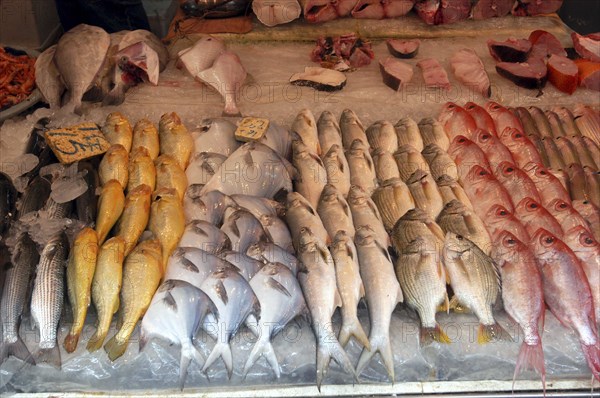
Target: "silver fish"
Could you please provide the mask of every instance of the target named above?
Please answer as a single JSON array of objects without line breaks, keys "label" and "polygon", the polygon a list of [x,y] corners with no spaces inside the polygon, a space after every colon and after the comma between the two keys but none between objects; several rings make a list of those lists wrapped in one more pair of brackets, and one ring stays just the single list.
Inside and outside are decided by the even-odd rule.
[{"label": "silver fish", "polygon": [[433,179],[436,180],[443,175],[448,175],[454,178],[458,179],[458,168],[447,152],[435,144],[429,144],[423,149],[422,154],[428,163]]},{"label": "silver fish", "polygon": [[287,195],[286,202],[286,221],[289,227],[292,237],[292,241],[296,250],[299,251],[299,242],[300,232],[302,228],[309,228],[317,239],[324,245],[329,244],[331,240],[321,220],[316,211],[304,197],[298,193],[292,192]]},{"label": "silver fish", "polygon": [[350,169],[348,163],[341,145],[334,144],[324,156],[323,161],[327,175],[327,183],[335,186],[342,195],[347,196],[350,188]]},{"label": "silver fish", "polygon": [[319,156],[322,154],[318,134],[317,123],[312,112],[308,109],[301,110],[292,123],[291,131],[300,137],[300,141],[304,143],[310,152]]},{"label": "silver fish", "polygon": [[194,153],[207,152],[220,154],[226,157],[232,154],[242,143],[236,140],[234,134],[237,127],[234,123],[225,119],[209,119],[203,120],[199,129],[191,132],[194,143]]},{"label": "silver fish", "polygon": [[600,241],[600,209],[591,202],[582,200],[574,200],[572,203],[573,208],[586,220],[593,235],[596,241]]},{"label": "silver fish", "polygon": [[224,162],[219,170],[203,188],[201,194],[216,190],[228,195],[243,194],[268,198],[272,198],[281,191],[292,192],[293,167],[276,152],[267,146],[256,142],[250,142],[241,146]]},{"label": "silver fish", "polygon": [[204,319],[203,328],[212,337],[217,340],[202,369],[203,373],[220,357],[222,357],[230,379],[233,372],[233,358],[229,342],[249,315],[253,314],[259,319],[261,310],[259,301],[248,282],[236,271],[232,269],[224,269],[211,273],[200,288],[210,297],[217,309],[217,315],[208,314]]},{"label": "silver fish", "polygon": [[443,207],[443,200],[435,182],[431,176],[431,175],[421,170],[416,170],[411,176],[406,183],[415,202],[415,206],[427,212],[432,219],[436,219]]},{"label": "silver fish", "polygon": [[359,118],[353,111],[349,109],[345,109],[342,113],[340,119],[340,126],[342,137],[343,148],[346,150],[350,149],[353,142],[358,139],[365,145],[368,145],[368,140],[366,135],[365,130]]},{"label": "silver fish", "polygon": [[202,221],[206,221],[213,225],[219,226],[222,223],[225,211],[227,207],[234,204],[230,197],[218,191],[212,191],[202,194],[201,193],[203,187],[199,185],[190,185],[186,191],[183,203],[185,218],[188,223],[194,220]]},{"label": "silver fish", "polygon": [[348,203],[341,193],[332,185],[329,184],[325,186],[317,208],[317,212],[320,217],[323,224],[330,237],[334,237],[339,231],[345,231],[352,239],[354,236],[354,226],[352,220],[352,215]]},{"label": "silver fish", "polygon": [[268,241],[269,238],[261,224],[251,213],[243,209],[235,211],[226,219],[221,229],[228,236],[231,243],[231,249],[240,252],[245,253],[251,245],[261,241]]},{"label": "silver fish", "polygon": [[424,145],[423,140],[421,136],[419,125],[412,119],[408,117],[404,117],[396,123],[395,128],[398,140],[398,147],[405,145],[412,145],[419,153],[424,149]]},{"label": "silver fish", "polygon": [[430,144],[435,144],[444,150],[447,151],[450,145],[450,142],[445,132],[443,127],[436,119],[432,118],[426,118],[421,120],[418,124],[418,126],[423,143],[424,147]]},{"label": "silver fish", "polygon": [[313,330],[315,335],[317,345],[316,360],[316,376],[317,386],[319,390],[326,373],[329,363],[332,358],[348,373],[353,375],[355,379],[357,377],[351,361],[336,338],[332,326],[331,319],[336,308],[341,305],[341,299],[336,284],[334,261],[326,247],[318,237],[313,234],[309,228],[304,227],[299,231],[298,246],[298,254],[303,268],[298,274],[298,279],[302,288],[306,302],[310,312]]},{"label": "silver fish", "polygon": [[320,116],[317,122],[317,129],[319,142],[321,150],[321,156],[324,157],[330,150],[333,145],[338,145],[339,147],[343,147],[340,127],[333,114],[328,111],[323,111]]},{"label": "silver fish", "polygon": [[374,164],[375,172],[377,179],[380,184],[387,180],[395,178],[400,178],[399,171],[394,157],[391,152],[383,149],[377,149],[372,152],[372,157]]},{"label": "silver fish", "polygon": [[2,339],[0,343],[0,363],[3,363],[8,357],[12,355],[24,361],[34,364],[32,356],[19,335],[19,329],[21,318],[27,298],[27,290],[35,268],[39,261],[39,255],[35,244],[31,239],[28,234],[24,233],[18,239],[13,251],[10,261],[11,266],[7,271],[6,278],[4,282],[0,304],[1,311],[0,316],[0,320],[2,324]]},{"label": "silver fish", "polygon": [[300,140],[294,140],[292,143],[293,156],[292,160],[298,174],[294,184],[295,191],[303,195],[309,202],[316,209],[323,188],[327,182],[327,175],[325,167],[322,161],[317,154],[311,151],[311,149]]},{"label": "silver fish", "polygon": [[240,114],[237,103],[237,98],[239,98],[240,90],[246,79],[247,73],[238,56],[231,51],[225,50],[218,55],[211,67],[197,73],[194,77],[215,89],[224,97],[225,104],[223,114],[232,116]]},{"label": "silver fish", "polygon": [[357,186],[352,186],[348,197],[348,201],[352,215],[353,223],[356,231],[363,226],[368,225],[373,229],[380,243],[386,247],[390,245],[390,238],[386,230],[379,212],[376,205],[366,192],[361,188]]},{"label": "silver fish", "polygon": [[378,150],[383,150],[393,154],[398,148],[398,139],[393,124],[384,120],[382,121],[378,121],[372,124],[366,131],[368,142],[373,151]]},{"label": "silver fish", "polygon": [[33,354],[35,363],[47,362],[58,368],[61,367],[60,351],[57,341],[57,329],[61,314],[64,296],[64,278],[66,261],[68,256],[69,246],[66,236],[62,233],[50,240],[43,249],[37,269],[31,300],[31,314],[40,334],[39,338],[39,350]]},{"label": "silver fish", "polygon": [[192,342],[201,322],[208,312],[215,314],[217,310],[213,302],[203,291],[187,282],[179,280],[165,280],[160,286],[154,296],[141,322],[140,352],[150,339],[159,339],[180,346],[181,351],[180,358],[180,366],[179,387],[183,389],[187,374],[187,370],[192,360],[199,364],[203,364],[203,357]]},{"label": "silver fish", "polygon": [[191,75],[195,77],[201,72],[211,67],[217,58],[226,48],[223,41],[210,35],[208,35],[201,38],[194,43],[194,45],[178,52],[178,65],[184,68]]},{"label": "silver fish", "polygon": [[437,308],[445,303],[447,308],[449,304],[446,286],[446,271],[442,264],[441,259],[436,253],[429,250],[431,243],[426,241],[426,237],[419,236],[403,248],[398,257],[395,268],[397,277],[404,294],[405,302],[418,313],[421,323],[419,343],[421,347],[429,345],[434,341],[450,344],[450,340],[438,324],[435,317]]},{"label": "silver fish", "polygon": [[286,159],[290,159],[292,150],[292,142],[294,138],[293,134],[286,128],[279,125],[271,120],[265,134],[257,141],[269,147],[278,153],[282,157]]},{"label": "silver fish", "polygon": [[276,201],[264,198],[246,195],[232,195],[231,198],[238,206],[247,210],[259,219],[264,216],[270,216],[275,217],[285,215],[285,208],[283,205]]},{"label": "silver fish", "polygon": [[179,242],[179,247],[192,247],[200,249],[209,253],[216,254],[231,249],[232,243],[227,234],[207,221],[194,220],[187,224],[183,234]]},{"label": "silver fish", "polygon": [[365,295],[364,286],[360,275],[357,251],[352,237],[346,231],[340,230],[335,235],[330,250],[335,265],[336,281],[342,304],[341,310],[342,318],[342,323],[338,340],[342,346],[346,346],[352,336],[365,347],[370,348],[370,342],[363,329],[357,316],[357,307],[359,302]]},{"label": "silver fish", "polygon": [[284,265],[290,269],[295,276],[298,269],[298,259],[289,251],[270,242],[260,242],[249,247],[246,254],[251,257],[264,263],[279,263]]},{"label": "silver fish", "polygon": [[393,154],[396,161],[400,176],[400,177],[406,183],[410,177],[415,171],[420,170],[430,173],[429,165],[419,150],[410,144],[405,145],[401,145],[398,150]]},{"label": "silver fish", "polygon": [[271,344],[271,339],[283,329],[293,319],[307,311],[306,304],[299,284],[295,276],[286,266],[276,263],[266,264],[249,282],[260,304],[261,310],[260,319],[251,313],[245,323],[258,339],[249,355],[244,367],[243,374],[246,375],[255,362],[263,355],[279,379],[280,375],[280,370],[277,358]]},{"label": "silver fish", "polygon": [[396,222],[400,218],[409,210],[415,207],[415,203],[408,187],[400,178],[394,178],[384,181],[380,187],[376,189],[372,196],[372,200],[376,205],[380,213],[384,225],[387,230],[391,231]]},{"label": "silver fish", "polygon": [[218,153],[202,152],[197,152],[192,155],[189,164],[185,171],[189,186],[194,184],[203,185],[207,183],[219,170],[221,166],[227,157]]},{"label": "silver fish", "polygon": [[360,140],[355,139],[345,153],[348,163],[350,171],[350,184],[362,187],[367,193],[371,194],[377,186],[377,179],[374,164],[367,144]]},{"label": "silver fish", "polygon": [[260,261],[253,258],[243,253],[234,251],[225,251],[227,252],[220,253],[219,257],[225,260],[234,266],[238,269],[240,274],[249,282],[263,266],[264,264]]},{"label": "silver fish", "polygon": [[368,304],[370,323],[369,337],[370,347],[363,348],[357,367],[357,374],[361,373],[378,351],[382,358],[390,379],[394,381],[394,371],[393,356],[389,333],[392,313],[398,303],[403,301],[403,295],[399,284],[396,278],[391,258],[386,248],[381,245],[373,231],[368,226],[357,229],[357,234],[355,238],[360,266],[360,273],[364,284],[366,300]]},{"label": "silver fish", "polygon": [[180,280],[185,281],[199,288],[207,277],[212,273],[220,269],[231,268],[236,269],[233,265],[217,256],[198,248],[188,247],[179,247],[174,252],[169,259],[163,280]]}]

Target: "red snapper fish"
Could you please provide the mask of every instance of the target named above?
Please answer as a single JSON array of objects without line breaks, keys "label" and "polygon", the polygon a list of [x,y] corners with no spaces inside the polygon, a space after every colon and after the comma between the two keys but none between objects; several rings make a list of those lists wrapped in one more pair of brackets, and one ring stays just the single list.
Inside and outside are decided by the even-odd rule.
[{"label": "red snapper fish", "polygon": [[511,153],[505,145],[501,143],[498,137],[482,129],[478,129],[474,135],[473,140],[481,149],[486,156],[493,170],[502,162],[506,162],[515,163],[514,159]]},{"label": "red snapper fish", "polygon": [[539,193],[542,200],[542,205],[549,206],[552,201],[559,198],[568,203],[571,203],[570,196],[558,178],[551,173],[540,163],[532,163],[527,164],[526,166],[522,168],[528,175],[534,183]]},{"label": "red snapper fish", "polygon": [[524,198],[515,206],[515,214],[521,223],[524,225],[530,236],[532,236],[538,229],[543,228],[549,231],[554,235],[562,239],[564,233],[559,223],[540,203],[531,198]]},{"label": "red snapper fish", "polygon": [[516,216],[502,205],[494,205],[489,210],[483,220],[486,227],[491,237],[493,242],[501,242],[500,237],[503,231],[509,232],[522,242],[527,243],[531,240],[528,232],[522,224],[516,217]]},{"label": "red snapper fish", "polygon": [[491,172],[492,169],[487,157],[480,147],[463,135],[457,135],[452,141],[448,149],[448,153],[457,166],[459,179],[464,179],[473,166],[478,165]]},{"label": "red snapper fish", "polygon": [[452,102],[448,102],[444,106],[438,118],[451,142],[457,135],[462,135],[471,138],[472,134],[476,131],[477,125],[473,117],[463,108]]},{"label": "red snapper fish", "polygon": [[463,187],[473,206],[475,212],[480,218],[484,218],[491,207],[496,204],[500,204],[510,211],[514,211],[514,206],[507,191],[493,175],[488,170],[478,165],[472,167],[463,183]]},{"label": "red snapper fish", "polygon": [[485,109],[490,115],[494,121],[496,127],[496,131],[500,134],[508,127],[514,128],[522,132],[524,132],[523,126],[517,116],[516,116],[506,108],[499,104],[492,101],[490,101],[485,104]]},{"label": "red snapper fish", "polygon": [[513,156],[516,164],[521,168],[531,162],[542,164],[543,163],[535,144],[520,130],[512,127],[508,127],[501,131],[499,138],[501,142],[506,146]]},{"label": "red snapper fish", "polygon": [[494,175],[507,190],[513,202],[514,203],[518,203],[524,198],[529,197],[533,199],[537,202],[541,202],[541,198],[533,182],[525,172],[512,163],[504,161],[500,163],[494,171]]},{"label": "red snapper fish", "polygon": [[487,132],[496,136],[498,135],[495,125],[494,121],[488,112],[482,107],[472,102],[467,102],[463,108],[472,116],[475,121],[478,128],[487,131]]}]

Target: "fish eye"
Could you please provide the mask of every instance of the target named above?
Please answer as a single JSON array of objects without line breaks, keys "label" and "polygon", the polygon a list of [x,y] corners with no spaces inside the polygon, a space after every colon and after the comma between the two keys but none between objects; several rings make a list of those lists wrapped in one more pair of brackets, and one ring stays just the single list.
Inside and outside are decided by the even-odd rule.
[{"label": "fish eye", "polygon": [[520,138],[524,136],[519,132],[515,134],[515,138]]},{"label": "fish eye", "polygon": [[549,236],[545,238],[544,241],[547,244],[552,244],[554,242],[554,238]]},{"label": "fish eye", "polygon": [[585,236],[584,239],[584,243],[588,245],[592,245],[594,242],[594,240],[590,237],[589,236]]},{"label": "fish eye", "polygon": [[514,171],[514,168],[510,167],[509,166],[506,170],[506,172],[511,173]]},{"label": "fish eye", "polygon": [[498,213],[502,216],[506,216],[508,214],[507,211],[503,210],[502,210]]},{"label": "fish eye", "polygon": [[461,138],[457,141],[460,143],[463,143],[467,141],[465,140],[467,139]]},{"label": "fish eye", "polygon": [[488,174],[487,173],[485,170],[481,170],[479,173],[480,176],[484,176]]},{"label": "fish eye", "polygon": [[457,239],[462,241],[464,239],[462,235],[457,235]]},{"label": "fish eye", "polygon": [[529,208],[533,209],[537,209],[538,207],[537,203],[533,202],[529,204]]},{"label": "fish eye", "polygon": [[547,174],[546,171],[542,170],[538,173],[545,176]]},{"label": "fish eye", "polygon": [[517,242],[512,238],[508,238],[507,241],[507,242],[509,245],[513,245]]},{"label": "fish eye", "polygon": [[564,202],[562,202],[557,206],[562,209],[566,209],[567,208],[567,204]]}]

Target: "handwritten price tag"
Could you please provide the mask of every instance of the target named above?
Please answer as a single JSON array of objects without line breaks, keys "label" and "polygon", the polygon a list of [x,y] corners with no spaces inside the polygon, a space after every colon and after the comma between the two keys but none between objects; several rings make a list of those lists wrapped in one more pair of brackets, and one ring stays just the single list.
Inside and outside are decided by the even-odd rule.
[{"label": "handwritten price tag", "polygon": [[45,138],[48,144],[58,159],[62,163],[72,163],[76,161],[92,157],[106,152],[110,145],[96,124],[88,122],[65,128],[49,130],[45,132]]},{"label": "handwritten price tag", "polygon": [[263,137],[268,128],[269,124],[269,119],[259,118],[247,117],[242,119],[235,132],[235,138],[239,141],[247,142],[252,141],[258,140]]}]

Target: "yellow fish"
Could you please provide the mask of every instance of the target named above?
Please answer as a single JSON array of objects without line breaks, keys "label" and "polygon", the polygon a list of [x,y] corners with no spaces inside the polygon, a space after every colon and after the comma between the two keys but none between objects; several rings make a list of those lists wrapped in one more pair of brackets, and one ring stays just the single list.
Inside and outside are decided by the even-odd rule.
[{"label": "yellow fish", "polygon": [[168,189],[164,188],[154,192],[150,215],[149,228],[161,244],[162,252],[162,270],[165,271],[167,262],[170,255],[176,248],[185,229],[185,217],[182,204],[177,195],[174,189]]},{"label": "yellow fish", "polygon": [[160,118],[159,127],[160,153],[173,156],[184,171],[187,167],[192,153],[194,149],[194,143],[191,135],[181,121],[177,114],[174,112],[169,114],[165,114]]},{"label": "yellow fish", "polygon": [[104,126],[102,127],[102,131],[105,137],[112,145],[119,144],[125,148],[127,152],[130,152],[132,144],[133,133],[132,128],[128,120],[119,112],[112,112],[107,117]]},{"label": "yellow fish", "polygon": [[152,159],[145,148],[138,148],[133,152],[131,154],[129,164],[129,181],[127,186],[127,190],[130,191],[140,185],[144,184],[149,186],[153,191],[156,183],[156,170]]},{"label": "yellow fish", "polygon": [[182,202],[186,191],[188,183],[187,177],[184,170],[180,166],[178,162],[171,156],[164,154],[166,155],[161,155],[155,160],[156,174],[157,172],[156,187],[157,191],[163,188],[175,189],[178,197]]},{"label": "yellow fish", "polygon": [[145,229],[149,220],[152,189],[146,185],[140,185],[126,195],[124,209],[122,215],[117,224],[115,232],[115,236],[122,236],[125,241],[125,255],[127,256],[137,243],[139,238]]},{"label": "yellow fish", "polygon": [[98,244],[102,245],[111,229],[115,224],[117,222],[123,211],[125,203],[125,196],[121,184],[116,180],[111,180],[102,186],[102,190],[98,202],[98,209],[95,229],[98,235]]},{"label": "yellow fish", "polygon": [[154,124],[146,119],[140,119],[135,125],[133,131],[132,152],[141,147],[145,148],[148,152],[149,156],[154,160],[158,157],[160,148],[158,132]]},{"label": "yellow fish", "polygon": [[112,145],[104,155],[99,165],[98,173],[99,175],[101,185],[105,184],[109,181],[114,179],[120,183],[122,187],[127,187],[129,173],[128,169],[129,159],[129,153],[122,145],[116,144],[118,145]]}]

